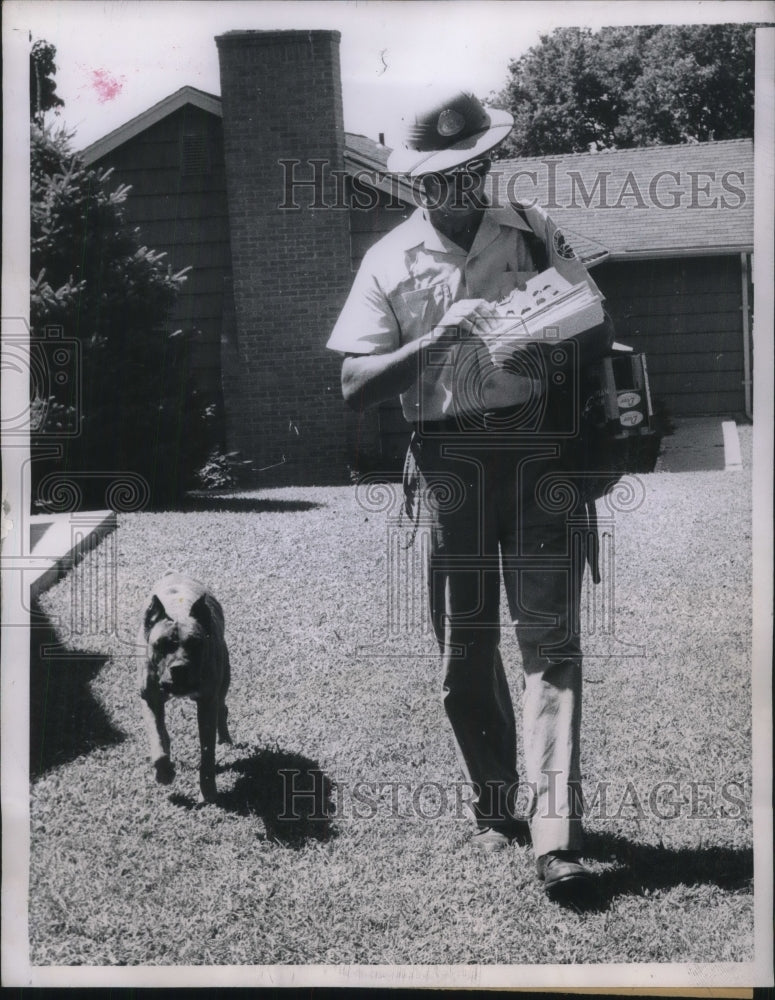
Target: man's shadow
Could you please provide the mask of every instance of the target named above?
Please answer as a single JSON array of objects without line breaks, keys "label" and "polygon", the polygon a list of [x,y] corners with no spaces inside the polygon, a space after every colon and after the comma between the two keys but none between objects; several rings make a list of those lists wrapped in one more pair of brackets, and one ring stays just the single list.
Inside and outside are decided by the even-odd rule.
[{"label": "man's shadow", "polygon": [[273,513],[302,512],[322,508],[324,504],[308,500],[302,500],[229,496],[220,496],[188,495],[180,504],[179,509],[183,512],[205,512],[212,513],[223,512],[246,513]]},{"label": "man's shadow", "polygon": [[[219,774],[236,773],[238,777],[231,788],[218,793],[216,803],[219,808],[244,816],[256,816],[262,820],[266,838],[298,849],[311,840],[327,841],[337,834],[332,824],[336,808],[332,796],[333,784],[318,763],[300,754],[274,749],[260,748],[243,758],[217,768]],[[174,795],[170,799],[177,804],[192,808],[194,802],[184,796]],[[246,744],[236,744],[237,749],[250,749]]]},{"label": "man's shadow", "polygon": [[710,884],[728,891],[750,890],[752,886],[753,872],[753,850],[718,847],[676,849],[635,843],[619,835],[589,832],[586,836],[585,857],[606,863],[615,862],[615,866],[595,876],[593,890],[581,900],[576,900],[576,908],[587,910],[606,910],[615,897],[623,895],[643,895],[648,892],[680,885]]}]

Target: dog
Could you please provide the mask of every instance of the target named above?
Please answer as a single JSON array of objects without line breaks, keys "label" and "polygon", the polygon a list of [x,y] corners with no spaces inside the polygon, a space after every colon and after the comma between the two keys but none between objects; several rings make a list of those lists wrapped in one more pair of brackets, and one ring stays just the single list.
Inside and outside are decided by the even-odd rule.
[{"label": "dog", "polygon": [[144,720],[157,782],[167,785],[174,781],[175,771],[170,756],[170,740],[165,721],[165,704],[169,698],[188,697],[196,702],[201,755],[199,772],[200,786],[199,802],[213,802],[216,797],[215,770],[215,748],[216,732],[219,743],[231,743],[227,722],[228,713],[225,701],[230,682],[230,661],[224,635],[224,615],[220,604],[203,584],[183,574],[169,571],[155,585],[144,608],[138,638],[145,651],[138,670],[138,682]]}]

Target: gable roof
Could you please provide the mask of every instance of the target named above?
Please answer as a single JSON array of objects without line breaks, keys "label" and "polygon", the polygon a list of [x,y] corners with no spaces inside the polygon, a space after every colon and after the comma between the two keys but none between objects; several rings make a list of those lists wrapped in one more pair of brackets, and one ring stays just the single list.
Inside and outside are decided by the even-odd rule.
[{"label": "gable roof", "polygon": [[191,104],[203,110],[222,118],[222,109],[221,98],[193,87],[184,86],[136,117],[125,123],[83,149],[81,155],[87,165],[91,164],[186,105]]},{"label": "gable roof", "polygon": [[[220,97],[190,86],[184,86],[147,110],[81,150],[81,155],[87,166],[92,164],[186,105],[190,104],[222,118],[222,102]],[[390,149],[365,136],[345,132],[345,167],[349,174],[361,173],[377,187],[406,202],[411,200],[411,189],[403,179],[384,174]]]},{"label": "gable roof", "polygon": [[498,199],[510,196],[540,204],[566,232],[572,244],[574,232],[583,238],[579,242],[603,244],[612,257],[627,258],[749,252],[753,249],[753,142],[750,138],[704,143],[650,147],[598,153],[573,154],[495,161],[492,171]]}]

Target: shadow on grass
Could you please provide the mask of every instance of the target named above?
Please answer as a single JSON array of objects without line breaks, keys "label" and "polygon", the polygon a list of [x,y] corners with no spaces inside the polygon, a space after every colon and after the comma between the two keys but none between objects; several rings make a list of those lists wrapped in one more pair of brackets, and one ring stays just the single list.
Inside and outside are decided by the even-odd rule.
[{"label": "shadow on grass", "polygon": [[603,862],[616,861],[616,867],[595,876],[595,892],[578,907],[587,910],[606,910],[613,899],[621,895],[643,895],[647,892],[682,885],[713,884],[724,890],[732,891],[750,888],[753,875],[753,853],[751,849],[737,849],[720,847],[672,849],[635,843],[616,835],[588,833],[586,837],[585,857]]},{"label": "shadow on grass", "polygon": [[233,788],[218,798],[223,808],[240,813],[258,815],[264,822],[267,837],[293,847],[300,847],[310,840],[326,841],[334,835],[332,824],[334,805],[332,798],[332,782],[316,762],[301,755],[277,750],[261,749],[249,757],[234,762],[228,769],[239,775]]},{"label": "shadow on grass", "polygon": [[37,605],[33,604],[30,623],[30,778],[35,779],[53,767],[70,761],[97,748],[121,743],[127,736],[114,727],[102,707],[93,697],[90,684],[105,664],[107,657],[82,651],[66,649],[61,645],[56,629]]},{"label": "shadow on grass", "polygon": [[183,512],[201,512],[271,513],[298,512],[312,510],[326,505],[311,501],[240,497],[219,497],[191,496],[182,501],[179,509]]},{"label": "shadow on grass", "polygon": [[[317,763],[299,754],[264,748],[255,751],[249,756],[217,768],[218,773],[236,772],[238,776],[232,788],[217,795],[216,806],[243,816],[258,816],[264,823],[266,838],[299,849],[311,840],[327,841],[337,834],[332,825],[335,806],[332,797],[332,782]],[[174,804],[188,808],[196,806],[193,800],[179,794],[169,797]]]}]

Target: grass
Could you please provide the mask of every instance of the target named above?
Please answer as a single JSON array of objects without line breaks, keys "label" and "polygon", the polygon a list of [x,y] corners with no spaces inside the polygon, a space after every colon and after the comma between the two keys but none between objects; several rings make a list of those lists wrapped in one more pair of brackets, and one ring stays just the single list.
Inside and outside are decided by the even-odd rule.
[{"label": "grass", "polygon": [[[615,637],[599,628],[605,583],[588,600],[582,764],[588,797],[606,781],[606,810],[594,803],[587,821],[590,861],[600,877],[600,899],[582,914],[546,901],[528,848],[482,857],[468,847],[472,826],[455,801],[457,767],[442,706],[436,650],[425,620],[419,537],[408,553],[388,544],[387,507],[392,494],[332,488],[269,490],[180,514],[121,514],[118,529],[41,600],[39,629],[33,634],[30,934],[33,965],[498,964],[685,962],[740,962],[752,959],[752,828],[750,786],[750,482],[747,472],[646,475],[643,502],[613,524]],[[208,581],[224,606],[233,671],[229,705],[233,746],[218,748],[218,803],[198,808],[196,721],[193,703],[174,703],[169,720],[178,778],[169,789],[154,783],[142,732],[131,647],[139,608],[153,581],[170,566]],[[302,798],[296,820],[283,819],[292,772],[299,789],[318,781],[316,797]],[[505,629],[503,647],[515,702],[520,698],[517,642]],[[387,602],[389,569],[408,558],[409,584]],[[40,655],[40,642],[61,641],[59,659]],[[90,609],[76,630],[68,632],[74,607]],[[389,608],[398,607],[394,632],[388,633]]]}]

